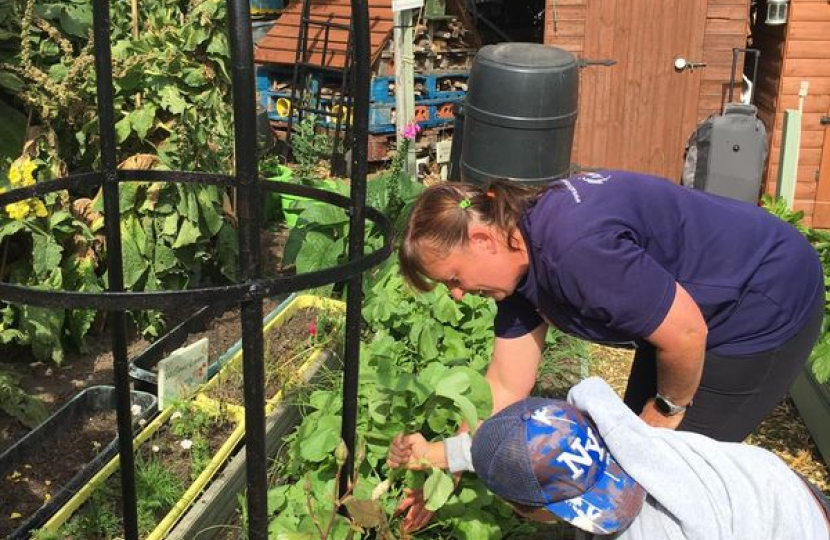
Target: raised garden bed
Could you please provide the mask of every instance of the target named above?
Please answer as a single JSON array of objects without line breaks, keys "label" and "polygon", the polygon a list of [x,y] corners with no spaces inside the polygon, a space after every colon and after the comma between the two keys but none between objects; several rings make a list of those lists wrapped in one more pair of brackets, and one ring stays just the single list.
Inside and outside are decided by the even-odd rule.
[{"label": "raised garden bed", "polygon": [[[113,386],[95,386],[83,390],[41,424],[0,455],[0,490],[4,494],[0,501],[0,537],[14,540],[26,538],[31,530],[41,526],[85,483],[118,452],[115,405],[116,395]],[[142,392],[132,392],[136,426],[156,413],[156,396]]]},{"label": "raised garden bed", "polygon": [[[264,338],[265,382],[266,410],[270,412],[281,399],[286,389],[285,381],[300,380],[304,366],[312,365],[325,348],[336,348],[340,337],[344,307],[341,302],[310,295],[291,296],[266,320],[263,332]],[[240,344],[222,369],[204,386],[203,393],[216,401],[244,406],[243,385],[242,352]]]},{"label": "raised garden bed", "polygon": [[791,387],[790,394],[820,453],[825,463],[830,465],[830,383],[820,383],[816,380],[809,363],[808,363]]},{"label": "raised garden bed", "polygon": [[[242,410],[203,399],[194,399],[167,408],[136,437],[134,444],[136,459],[136,480],[139,511],[139,530],[142,538],[161,539],[229,457],[244,433]],[[120,520],[120,506],[119,459],[117,455],[51,518],[35,538],[42,539],[103,540],[122,537],[122,524]]]},{"label": "raised garden bed", "polygon": [[[139,505],[139,524],[141,537],[150,540],[164,539],[171,529],[233,455],[244,435],[244,415],[242,407],[235,404],[241,394],[241,379],[235,375],[241,368],[242,352],[236,351],[218,375],[201,388],[192,400],[184,403],[198,411],[208,412],[217,422],[208,430],[210,445],[201,453],[211,456],[210,462],[204,467],[195,467],[205,459],[193,460],[196,443],[184,454],[175,446],[182,444],[182,436],[174,432],[173,427],[180,417],[181,404],[164,410],[135,440]],[[268,412],[279,406],[287,390],[306,380],[330,355],[322,352],[321,347],[332,342],[322,337],[323,328],[330,328],[333,336],[340,325],[320,322],[333,319],[323,314],[342,314],[342,303],[311,296],[299,296],[285,303],[273,315],[265,326],[266,350],[270,373]],[[112,501],[120,492],[117,475],[118,461],[117,456],[81,489],[43,528],[38,538],[91,540],[116,538],[122,533],[118,514],[101,507],[100,501]],[[178,482],[169,482],[180,487],[177,500],[172,502],[156,493],[142,498],[141,486],[148,483],[141,478],[159,473],[151,466],[157,462],[162,464],[161,470],[177,471]],[[269,417],[269,426],[282,425],[284,419]],[[97,529],[82,526],[93,518],[98,522]],[[186,478],[182,476],[193,467],[201,471]],[[272,444],[277,444],[279,437],[272,435]],[[152,481],[153,485],[162,485],[161,481]],[[71,517],[75,522],[66,528]],[[154,508],[147,510],[148,504]]]},{"label": "raised garden bed", "polygon": [[[239,308],[225,309],[221,306],[207,306],[201,308],[174,327],[163,337],[151,345],[131,360],[129,371],[134,388],[156,394],[158,381],[157,364],[162,358],[184,344],[190,344],[204,337],[209,337],[209,363],[207,377],[213,377],[225,363],[241,349],[241,331],[239,323]],[[277,300],[269,299],[264,302],[265,317],[264,323],[268,322],[282,309],[289,298],[279,304]],[[221,334],[216,330],[220,328],[226,329]]]}]

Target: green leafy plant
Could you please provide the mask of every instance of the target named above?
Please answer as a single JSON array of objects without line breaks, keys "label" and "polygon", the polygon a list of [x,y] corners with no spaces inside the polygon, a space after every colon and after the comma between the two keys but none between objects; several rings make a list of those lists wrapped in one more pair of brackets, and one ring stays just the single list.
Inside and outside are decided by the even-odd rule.
[{"label": "green leafy plant", "polygon": [[[99,291],[103,288],[104,280],[96,271],[101,240],[95,235],[102,222],[87,221],[64,194],[52,193],[42,198],[33,198],[6,205],[0,216],[0,275],[7,282],[41,289],[89,291]],[[97,315],[91,310],[61,310],[22,305],[3,304],[0,308],[0,343],[14,342],[30,346],[36,358],[60,363],[63,359],[64,341],[70,341],[79,347],[84,348],[84,338]],[[41,158],[36,145],[30,145],[28,153],[13,163],[4,182],[0,183],[3,191],[32,185],[51,176],[47,163]]]},{"label": "green leafy plant", "polygon": [[[442,285],[427,294],[416,293],[404,285],[395,261],[389,261],[373,275],[363,309],[365,333],[361,348],[360,381],[358,391],[356,475],[347,494],[336,493],[340,464],[341,391],[339,377],[332,381],[333,388],[319,388],[308,396],[303,422],[287,441],[286,460],[274,468],[273,476],[279,484],[269,491],[269,510],[273,515],[268,534],[274,540],[290,535],[305,539],[320,538],[339,540],[370,533],[386,540],[407,537],[394,513],[405,488],[423,488],[429,508],[437,511],[437,517],[428,533],[431,537],[461,540],[493,540],[529,532],[534,528],[519,521],[508,507],[493,497],[475,477],[464,477],[456,489],[450,476],[441,470],[411,471],[388,470],[384,463],[391,438],[402,432],[422,432],[429,440],[453,435],[462,423],[473,426],[489,415],[492,406],[489,387],[482,374],[490,358],[492,343],[491,330],[495,309],[491,300],[471,295],[456,303]],[[336,511],[342,505],[348,509],[348,518]]]},{"label": "green leafy plant", "polygon": [[[157,168],[226,172],[232,168],[232,149],[229,58],[225,28],[225,3],[219,0],[141,2],[135,19],[128,10],[112,10],[112,50],[118,147],[127,168],[138,168],[134,156],[151,156]],[[83,0],[28,0],[0,5],[0,88],[12,96],[12,104],[27,111],[29,136],[20,159],[36,164],[36,181],[40,182],[95,167],[99,158],[95,79],[91,51],[91,4]],[[120,185],[125,278],[131,290],[177,289],[197,285],[205,280],[224,281],[236,279],[235,213],[228,195],[214,186],[126,183]],[[34,287],[95,292],[106,286],[101,204],[89,204],[92,193],[59,193],[8,205],[0,219],[0,247],[3,253],[0,276],[8,281]],[[61,362],[66,344],[84,347],[83,339],[99,315],[89,310],[55,310],[2,304],[1,341],[31,346],[36,357]],[[164,323],[160,312],[133,313],[140,330],[148,337],[159,336]],[[0,164],[4,179],[16,174],[14,165]]]},{"label": "green leafy plant", "polygon": [[825,382],[830,381],[830,232],[805,227],[802,222],[804,216],[803,212],[795,212],[789,208],[785,199],[781,197],[775,198],[769,195],[763,195],[762,200],[763,207],[783,220],[793,225],[801,231],[816,249],[822,262],[825,288],[825,313],[820,337],[811,355],[811,364],[814,375],[819,382]]},{"label": "green leafy plant", "polygon": [[36,397],[28,394],[18,385],[19,378],[8,372],[0,371],[0,410],[13,417],[18,419],[25,427],[34,428],[48,417],[48,411],[42,401]]},{"label": "green leafy plant", "polygon": [[[347,242],[349,227],[349,217],[343,209],[319,201],[308,201],[300,214],[296,226],[291,229],[284,253],[284,264],[296,264],[297,272],[303,273],[330,267],[344,261],[347,256]],[[384,213],[391,221],[395,230],[400,229],[409,208],[423,189],[423,185],[404,174],[387,171],[369,180],[367,184],[366,204]],[[383,239],[378,228],[373,223],[367,223],[365,242],[367,250],[380,249]],[[344,196],[349,195],[349,185],[343,182],[323,181],[313,181],[309,184],[322,189],[332,190]]]},{"label": "green leafy plant", "polygon": [[[230,95],[229,54],[225,29],[225,3],[218,0],[160,1],[139,3],[135,20],[129,10],[112,9],[112,56],[115,80],[114,104],[117,117],[117,140],[122,157],[144,152],[158,154],[166,166],[177,169],[223,172],[231,168],[232,141]],[[90,168],[98,159],[98,129],[90,33],[92,18],[91,4],[81,0],[62,2],[26,0],[19,17],[0,18],[0,49],[8,51],[1,56],[0,86],[20,100],[35,115],[31,123],[56,131],[60,144],[52,150],[64,157],[72,169]]]},{"label": "green leafy plant", "polygon": [[295,175],[300,182],[307,183],[317,179],[316,172],[322,157],[332,152],[332,141],[330,137],[317,129],[317,116],[313,114],[305,114],[301,121],[293,124],[293,131],[291,139],[292,154],[296,163]]}]

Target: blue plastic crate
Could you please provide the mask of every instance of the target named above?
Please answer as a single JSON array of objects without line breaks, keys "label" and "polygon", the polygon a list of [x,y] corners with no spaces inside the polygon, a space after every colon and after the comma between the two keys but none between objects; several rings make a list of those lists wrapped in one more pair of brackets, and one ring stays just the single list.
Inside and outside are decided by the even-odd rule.
[{"label": "blue plastic crate", "polygon": [[444,73],[436,73],[426,75],[426,83],[428,100],[443,100],[464,98],[466,94],[466,90],[458,90],[451,86],[452,83],[460,81],[466,83],[469,76],[469,72],[448,72]]},{"label": "blue plastic crate", "polygon": [[394,77],[385,77],[373,77],[370,86],[370,101],[376,103],[395,103],[395,98],[394,89],[390,91],[390,85],[394,85]]},{"label": "blue plastic crate", "polygon": [[[422,128],[426,128],[450,124],[454,122],[454,115],[451,107],[461,99],[453,99],[449,100],[431,100],[415,102],[415,119]],[[370,107],[369,124],[369,132],[376,134],[387,134],[396,132],[396,108],[394,104],[384,103],[372,103]]]},{"label": "blue plastic crate", "polygon": [[[374,103],[394,104],[396,100],[395,89],[394,91],[395,77],[383,76],[381,77],[373,77],[370,87],[370,101]],[[425,93],[415,96],[415,102],[429,99],[429,84],[428,77],[420,74],[415,74],[414,79],[415,84],[420,85],[425,88]]]},{"label": "blue plastic crate", "polygon": [[250,0],[250,12],[252,16],[257,17],[255,16],[274,15],[280,13],[284,7],[284,3],[283,0]]},{"label": "blue plastic crate", "polygon": [[258,66],[256,69],[256,90],[259,92],[266,91],[270,91],[270,79],[269,72],[267,68],[263,66]]}]

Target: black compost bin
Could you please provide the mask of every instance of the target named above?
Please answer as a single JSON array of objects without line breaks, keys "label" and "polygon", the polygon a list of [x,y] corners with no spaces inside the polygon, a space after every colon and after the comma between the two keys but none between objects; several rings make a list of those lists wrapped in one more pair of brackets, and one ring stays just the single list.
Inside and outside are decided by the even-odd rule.
[{"label": "black compost bin", "polygon": [[569,175],[578,100],[578,61],[571,53],[555,47],[528,43],[504,43],[485,46],[477,53],[471,70],[464,107],[464,124],[461,157],[461,176],[464,181],[483,183],[493,179],[504,178],[531,184],[544,184]]},{"label": "black compost bin", "polygon": [[[90,418],[101,412],[115,411],[116,401],[115,388],[111,386],[94,386],[83,390],[56,411],[43,422],[13,445],[0,454],[0,473],[5,477],[17,471],[25,471],[25,466],[38,455],[39,450],[49,445],[57,433],[68,430],[73,420]],[[61,486],[53,486],[53,494],[37,511],[27,516],[22,516],[19,527],[6,536],[6,540],[21,540],[28,537],[32,530],[40,527],[107,463],[118,453],[117,435],[112,441],[99,441],[102,445],[101,449],[93,459],[80,466],[75,475]],[[144,392],[131,391],[131,404],[140,409],[133,419],[136,425],[140,419],[148,420],[157,412],[157,401],[155,396]],[[3,501],[0,496],[0,506],[4,512],[14,507],[14,501]],[[5,502],[11,507],[7,509]]]}]

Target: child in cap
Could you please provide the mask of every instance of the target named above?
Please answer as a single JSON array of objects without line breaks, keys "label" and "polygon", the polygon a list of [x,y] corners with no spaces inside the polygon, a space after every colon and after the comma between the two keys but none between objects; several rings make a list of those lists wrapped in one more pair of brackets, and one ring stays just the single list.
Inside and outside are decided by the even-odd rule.
[{"label": "child in cap", "polygon": [[389,465],[400,466],[429,455],[438,464],[446,464],[451,471],[473,470],[491,491],[512,503],[532,519],[560,518],[587,532],[627,540],[710,540],[714,539],[825,540],[830,538],[827,500],[818,490],[801,478],[772,453],[754,446],[716,441],[698,434],[651,427],[637,417],[602,379],[592,377],[573,387],[566,401],[530,397],[507,407],[483,423],[470,441],[469,436],[452,437],[440,443],[427,443],[418,435],[400,438],[390,451]]}]

